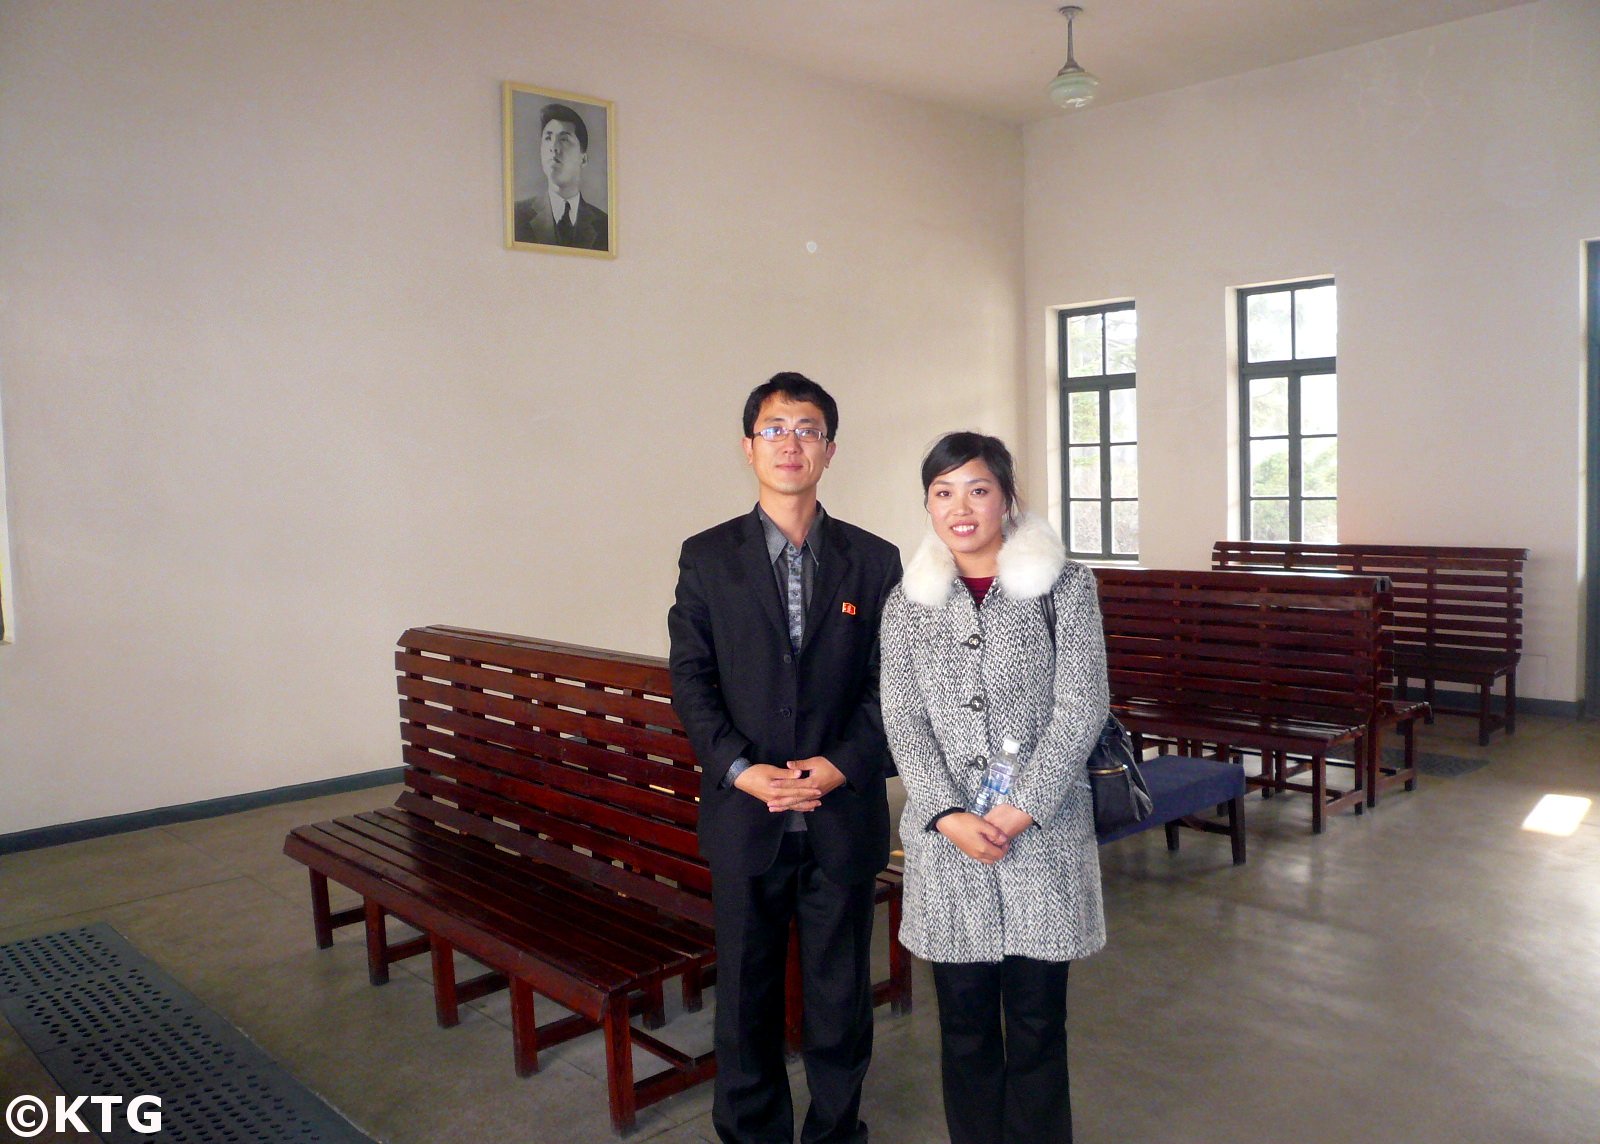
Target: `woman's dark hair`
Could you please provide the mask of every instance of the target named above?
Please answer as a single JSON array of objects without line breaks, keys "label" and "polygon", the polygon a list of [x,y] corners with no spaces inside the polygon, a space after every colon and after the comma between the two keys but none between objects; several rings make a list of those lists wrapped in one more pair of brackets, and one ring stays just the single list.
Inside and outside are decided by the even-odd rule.
[{"label": "woman's dark hair", "polygon": [[792,402],[804,402],[814,404],[823,412],[828,440],[836,440],[838,424],[838,409],[834,398],[816,382],[797,372],[787,371],[776,374],[766,382],[754,388],[748,396],[743,412],[743,430],[746,437],[754,436],[756,420],[765,401],[770,397],[778,395]]},{"label": "woman's dark hair", "polygon": [[922,462],[921,477],[925,500],[932,481],[974,460],[981,460],[989,469],[999,486],[1004,499],[1006,515],[1011,517],[1019,510],[1013,459],[1005,444],[998,438],[970,431],[956,431],[944,435],[933,446]]}]

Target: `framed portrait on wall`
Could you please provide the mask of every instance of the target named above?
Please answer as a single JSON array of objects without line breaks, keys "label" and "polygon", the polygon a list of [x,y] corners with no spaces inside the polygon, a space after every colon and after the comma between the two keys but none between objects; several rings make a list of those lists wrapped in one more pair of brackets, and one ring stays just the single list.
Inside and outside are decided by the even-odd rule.
[{"label": "framed portrait on wall", "polygon": [[505,240],[508,248],[608,258],[616,257],[615,135],[613,107],[609,101],[541,87],[506,82],[503,87]]}]

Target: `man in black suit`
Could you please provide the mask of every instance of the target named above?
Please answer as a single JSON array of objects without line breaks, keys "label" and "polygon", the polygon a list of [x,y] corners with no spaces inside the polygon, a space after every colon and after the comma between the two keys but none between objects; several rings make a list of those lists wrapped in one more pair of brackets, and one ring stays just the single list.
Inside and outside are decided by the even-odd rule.
[{"label": "man in black suit", "polygon": [[804,1060],[811,1099],[801,1138],[807,1142],[867,1140],[858,1109],[872,1045],[870,952],[875,875],[888,863],[889,823],[884,778],[888,757],[878,704],[877,632],[881,607],[900,574],[899,551],[882,539],[827,515],[817,501],[816,487],[834,454],[838,407],[826,391],[801,374],[782,372],[749,394],[744,413],[744,452],[760,486],[756,509],[684,542],[675,603],[668,615],[674,702],[703,769],[699,843],[712,868],[717,947],[714,1124],[723,1142],[792,1141],[793,1111],[782,1051],[785,956],[791,920],[799,924],[804,1006]]},{"label": "man in black suit", "polygon": [[540,159],[547,182],[545,190],[514,204],[514,239],[518,241],[600,250],[609,250],[609,222],[607,213],[580,196],[582,174],[588,160],[588,129],[581,115],[567,104],[551,103],[541,109]]}]

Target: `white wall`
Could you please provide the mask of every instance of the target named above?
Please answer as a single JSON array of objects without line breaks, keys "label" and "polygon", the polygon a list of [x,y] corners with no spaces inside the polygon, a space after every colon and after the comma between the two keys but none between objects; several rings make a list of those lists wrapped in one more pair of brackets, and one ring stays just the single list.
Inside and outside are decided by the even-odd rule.
[{"label": "white wall", "polygon": [[[838,457],[822,489],[831,511],[908,544],[922,527],[915,464],[935,433],[961,424],[1014,430],[1021,367],[1021,137],[1017,130],[584,18],[579,5],[536,2],[360,3],[7,1],[0,12],[0,354],[18,642],[0,650],[0,834],[398,765],[390,649],[406,625],[443,621],[662,654],[678,544],[686,534],[747,509],[754,496],[737,443],[743,394],[777,369],[801,369],[833,389],[843,409]],[[615,100],[618,138],[618,260],[594,260],[502,249],[500,113],[504,79]],[[973,226],[968,195],[976,171],[994,196],[987,226]]]},{"label": "white wall", "polygon": [[1584,0],[1550,0],[1222,81],[1033,124],[1025,133],[1026,310],[1030,457],[1036,482],[1047,477],[1052,377],[1045,368],[1050,308],[1131,296],[1138,305],[1142,563],[1154,567],[1206,567],[1213,540],[1237,534],[1228,347],[1231,287],[1326,274],[1338,280],[1340,329],[1340,537],[1349,541],[1530,547],[1522,694],[1570,702],[1580,695],[1583,331],[1580,308],[1582,242],[1600,236],[1600,8]]}]

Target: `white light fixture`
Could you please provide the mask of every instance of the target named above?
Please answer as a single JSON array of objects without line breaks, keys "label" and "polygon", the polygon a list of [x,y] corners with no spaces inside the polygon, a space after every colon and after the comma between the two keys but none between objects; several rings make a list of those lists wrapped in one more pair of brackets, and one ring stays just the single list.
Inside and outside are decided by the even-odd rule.
[{"label": "white light fixture", "polygon": [[1077,64],[1073,55],[1073,19],[1083,11],[1079,5],[1067,5],[1059,8],[1059,12],[1066,17],[1068,24],[1068,52],[1066,62],[1049,85],[1049,93],[1054,103],[1061,108],[1080,108],[1089,104],[1094,98],[1099,82],[1097,78]]}]

